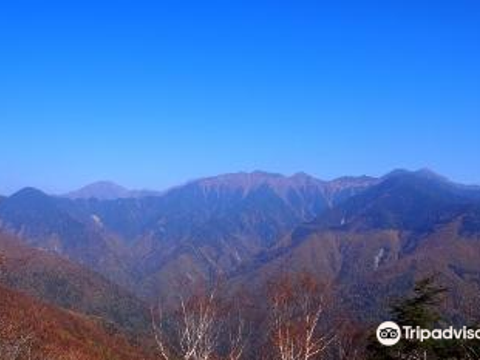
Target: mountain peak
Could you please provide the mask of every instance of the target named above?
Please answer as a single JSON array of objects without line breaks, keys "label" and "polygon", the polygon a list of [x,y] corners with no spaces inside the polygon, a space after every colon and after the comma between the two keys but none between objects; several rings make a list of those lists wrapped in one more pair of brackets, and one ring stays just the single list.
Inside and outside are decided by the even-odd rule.
[{"label": "mountain peak", "polygon": [[163,193],[150,190],[130,190],[111,181],[98,181],[83,187],[78,190],[65,194],[64,197],[72,199],[86,199],[111,200],[129,198],[154,197],[159,196]]},{"label": "mountain peak", "polygon": [[276,189],[293,187],[309,183],[320,183],[320,181],[304,173],[298,173],[288,177],[278,173],[272,173],[258,170],[251,172],[242,172],[226,174],[197,180],[192,182],[206,188],[220,187],[231,188],[242,188],[244,191],[266,185]]},{"label": "mountain peak", "polygon": [[422,168],[414,171],[403,169],[397,169],[390,172],[382,178],[386,180],[396,178],[406,178],[404,177],[412,178],[428,180],[448,183],[452,182],[449,179],[443,176],[428,168]]},{"label": "mountain peak", "polygon": [[290,178],[295,179],[312,179],[313,177],[305,172],[304,172],[300,171],[302,172],[297,172],[291,176],[290,177]]},{"label": "mountain peak", "polygon": [[85,186],[86,187],[90,186],[91,187],[95,186],[98,187],[113,187],[118,188],[125,189],[125,188],[112,181],[106,180],[101,180],[92,183]]},{"label": "mountain peak", "polygon": [[25,187],[10,196],[10,198],[28,198],[37,197],[37,198],[41,197],[42,198],[47,197],[49,196],[42,191],[36,188],[32,187]]},{"label": "mountain peak", "polygon": [[412,174],[412,171],[405,169],[401,168],[397,168],[389,172],[382,177],[384,179],[386,179],[398,177],[407,175]]},{"label": "mountain peak", "polygon": [[69,193],[64,196],[73,199],[88,199],[93,198],[101,200],[109,200],[129,197],[129,190],[113,182],[109,181],[98,181],[83,187],[78,190]]},{"label": "mountain peak", "polygon": [[252,177],[272,177],[279,178],[284,177],[282,174],[278,173],[269,172],[261,170],[255,170],[255,171],[248,173],[249,172],[244,173]]},{"label": "mountain peak", "polygon": [[437,173],[429,168],[422,168],[418,170],[414,173],[425,178],[428,178],[434,180],[440,180],[448,182],[450,182],[450,180],[446,177]]},{"label": "mountain peak", "polygon": [[38,189],[31,187],[25,187],[8,197],[3,200],[2,199],[0,212],[5,210],[6,208],[11,209],[31,210],[39,207],[45,209],[51,210],[52,201],[50,196]]}]

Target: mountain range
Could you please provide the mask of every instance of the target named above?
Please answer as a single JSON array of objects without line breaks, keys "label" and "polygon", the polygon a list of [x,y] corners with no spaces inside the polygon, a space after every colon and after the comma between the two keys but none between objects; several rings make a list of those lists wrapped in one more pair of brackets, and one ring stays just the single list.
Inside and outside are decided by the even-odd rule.
[{"label": "mountain range", "polygon": [[436,274],[439,282],[451,290],[444,306],[452,318],[459,321],[475,311],[480,317],[480,311],[475,305],[480,289],[480,188],[455,183],[429,170],[416,171],[396,170],[382,177],[344,177],[326,182],[303,173],[287,176],[263,172],[229,174],[196,180],[163,192],[143,192],[127,190],[112,183],[100,182],[62,196],[48,195],[34,188],[27,188],[0,200],[0,255],[3,259],[0,283],[8,289],[54,307],[102,319],[102,324],[127,336],[148,332],[148,304],[174,297],[180,278],[193,282],[221,276],[233,290],[246,287],[261,297],[268,281],[282,273],[307,271],[332,287],[338,311],[348,311],[360,321],[373,321],[385,316],[389,299],[406,294],[420,277]]},{"label": "mountain range", "polygon": [[130,190],[110,181],[99,181],[63,195],[61,196],[72,199],[89,199],[110,200],[124,198],[136,198],[150,196],[157,196],[161,195],[161,192],[146,190]]}]

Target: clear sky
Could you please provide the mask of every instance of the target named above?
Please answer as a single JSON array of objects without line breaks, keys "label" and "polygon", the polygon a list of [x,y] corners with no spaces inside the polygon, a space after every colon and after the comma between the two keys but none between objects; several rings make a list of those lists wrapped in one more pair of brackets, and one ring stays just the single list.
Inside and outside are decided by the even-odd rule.
[{"label": "clear sky", "polygon": [[326,179],[348,174],[382,174],[394,168],[428,167],[461,182],[480,183],[480,1],[433,1],[411,0],[373,1],[235,0],[83,1],[0,1],[0,193],[7,194],[29,184],[53,192],[63,192],[96,180],[110,179],[128,187],[161,189],[196,177],[229,172],[259,169],[290,174],[301,170]]}]

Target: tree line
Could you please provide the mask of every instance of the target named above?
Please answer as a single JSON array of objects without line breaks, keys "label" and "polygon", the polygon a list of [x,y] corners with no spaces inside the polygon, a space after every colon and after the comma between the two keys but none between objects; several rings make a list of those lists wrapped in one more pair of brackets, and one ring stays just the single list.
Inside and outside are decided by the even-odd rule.
[{"label": "tree line", "polygon": [[[401,341],[396,346],[388,347],[380,345],[375,337],[376,323],[363,327],[352,322],[352,318],[348,313],[340,317],[331,313],[331,305],[339,300],[331,296],[327,286],[318,282],[309,272],[295,275],[285,275],[267,285],[265,300],[259,303],[243,291],[232,295],[226,286],[219,281],[212,284],[200,283],[190,286],[182,284],[176,301],[167,305],[163,303],[151,308],[152,341],[155,345],[154,358],[161,360],[357,360],[471,360],[480,359],[480,341],[445,340]],[[416,282],[412,293],[391,303],[389,319],[400,325],[419,326],[424,329],[442,328],[449,325],[439,306],[448,290],[436,284],[435,277],[428,277]],[[77,354],[38,357],[32,351],[36,335],[28,332],[18,336],[12,325],[2,324],[0,318],[0,360],[78,360],[83,358]],[[105,360],[115,360],[106,355]],[[473,322],[470,327],[479,328]]]},{"label": "tree line", "polygon": [[[162,360],[239,360],[243,359],[280,360],[452,360],[471,360],[480,359],[480,341],[469,340],[465,341],[455,340],[400,341],[396,346],[386,347],[377,342],[375,333],[377,324],[364,326],[353,324],[349,315],[340,317],[329,313],[329,303],[339,300],[329,297],[328,289],[307,272],[295,275],[287,275],[269,284],[265,301],[260,312],[260,317],[251,314],[248,301],[238,301],[242,296],[234,296],[234,302],[224,299],[221,287],[217,284],[209,287],[204,285],[198,288],[187,297],[180,296],[177,308],[166,315],[161,306],[152,311],[152,325],[158,352],[158,358]],[[419,326],[424,329],[442,328],[450,325],[442,313],[439,306],[448,290],[436,284],[436,276],[431,276],[417,281],[412,292],[390,304],[390,320],[400,325]],[[472,322],[471,327],[477,327]]]}]

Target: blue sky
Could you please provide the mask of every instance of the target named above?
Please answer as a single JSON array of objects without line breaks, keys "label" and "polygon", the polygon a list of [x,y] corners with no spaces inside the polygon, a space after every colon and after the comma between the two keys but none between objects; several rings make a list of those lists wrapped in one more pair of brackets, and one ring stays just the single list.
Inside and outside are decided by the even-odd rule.
[{"label": "blue sky", "polygon": [[480,3],[476,1],[235,1],[168,1],[17,1],[1,2],[0,8],[0,193],[7,194],[29,184],[53,192],[63,192],[95,180],[109,179],[134,188],[164,188],[193,178],[227,172],[260,169],[288,174],[301,170],[326,179],[348,174],[380,175],[392,169],[429,167],[458,181],[480,184]]}]

